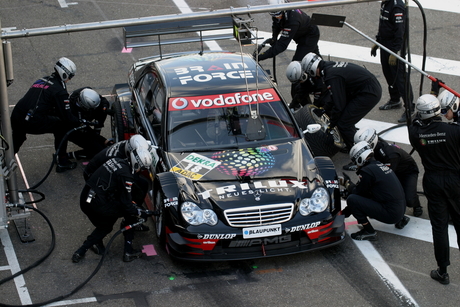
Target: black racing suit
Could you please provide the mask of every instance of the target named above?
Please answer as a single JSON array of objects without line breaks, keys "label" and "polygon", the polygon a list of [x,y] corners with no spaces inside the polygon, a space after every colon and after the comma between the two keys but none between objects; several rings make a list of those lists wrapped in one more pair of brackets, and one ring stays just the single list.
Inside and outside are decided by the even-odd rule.
[{"label": "black racing suit", "polygon": [[[128,141],[124,140],[116,143],[111,146],[104,149],[95,155],[88,163],[84,170],[83,174],[85,181],[88,181],[89,179],[96,170],[107,161],[112,158],[117,158],[127,160],[128,158],[126,148]],[[133,174],[134,183],[132,187],[132,193],[131,193],[133,201],[140,207],[142,206],[148,190],[148,182],[143,176],[138,173]]]},{"label": "black racing suit", "polygon": [[[132,224],[137,222],[138,211],[136,205],[132,202],[131,193],[131,189],[134,181],[131,168],[126,160],[117,158],[113,158],[108,160],[100,167],[95,172],[86,182],[80,196],[80,208],[88,217],[91,222],[96,228],[87,238],[80,249],[85,252],[94,244],[102,243],[104,237],[108,235],[112,230],[113,226],[120,217],[124,217],[127,224]],[[134,236],[133,229],[123,232],[125,240],[131,242]]]},{"label": "black racing suit", "polygon": [[311,18],[304,12],[299,9],[295,9],[284,12],[283,18],[279,21],[278,19],[273,17],[272,28],[272,38],[275,43],[268,49],[259,55],[258,60],[264,60],[273,57],[285,51],[292,40],[294,40],[297,44],[296,51],[292,59],[294,61],[301,61],[308,52],[313,52],[320,55],[318,45],[320,34],[318,26],[311,24]]},{"label": "black racing suit", "polygon": [[357,131],[355,124],[363,118],[379,101],[382,94],[382,90],[380,84],[374,75],[365,68],[355,64],[347,62],[321,61],[319,65],[321,76],[316,78],[317,82],[322,82],[322,86],[327,91],[320,97],[321,101],[314,102],[324,106],[326,113],[330,119],[330,128],[337,127],[341,134],[348,149],[351,149],[354,143],[354,135]]},{"label": "black racing suit", "polygon": [[435,258],[439,267],[447,267],[450,263],[449,250],[450,252],[448,232],[449,215],[451,219],[457,234],[457,242],[460,247],[460,131],[460,126],[456,124],[443,123],[441,117],[439,116],[427,121],[416,120],[409,126],[409,135],[410,143],[419,154],[424,167],[423,186],[424,192],[428,201],[428,210],[432,228]]},{"label": "black racing suit", "polygon": [[401,220],[405,211],[405,198],[403,189],[393,170],[384,164],[371,158],[365,165],[358,169],[357,174],[360,179],[347,199],[347,206],[350,208],[351,212],[360,224],[365,224],[369,222],[367,217],[373,218],[381,222],[389,224],[395,224]]},{"label": "black racing suit", "polygon": [[417,186],[419,170],[416,162],[411,155],[395,144],[391,144],[380,138],[374,150],[374,155],[375,159],[389,166],[394,172],[398,178],[404,190],[406,202],[406,206],[413,208],[421,206],[417,192]]},{"label": "black racing suit", "polygon": [[80,92],[85,88],[92,89],[89,87],[83,87],[72,92],[69,97],[71,110],[72,113],[81,123],[85,121],[88,122],[98,122],[94,127],[88,126],[86,128],[77,130],[69,135],[69,140],[84,149],[79,153],[89,158],[91,158],[106,147],[105,143],[107,139],[99,134],[104,125],[107,115],[107,111],[109,108],[109,103],[106,98],[99,95],[101,100],[99,106],[94,109],[85,109],[80,104]]},{"label": "black racing suit", "polygon": [[[381,8],[378,32],[376,37],[376,41],[397,54],[403,47],[406,23],[406,12],[405,5],[403,0],[388,0],[386,1],[382,1]],[[398,102],[402,96],[405,105],[407,105],[406,96],[406,91],[405,78],[406,80],[405,64],[397,59],[397,65],[391,66],[388,62],[390,54],[381,48],[380,53],[380,60],[384,76],[387,82],[391,101]],[[410,106],[412,109],[413,95],[411,84],[409,84],[409,98]],[[401,54],[403,58],[406,54]]]},{"label": "black racing suit", "polygon": [[[12,111],[11,118],[12,133],[14,149],[14,153],[17,153],[24,142],[27,139],[26,134],[37,134],[54,133],[54,146],[57,151],[59,146],[63,140],[66,133],[79,123],[78,119],[71,113],[69,101],[69,96],[65,84],[56,73],[36,80],[27,93],[17,103]],[[66,139],[59,150],[58,155],[60,158],[66,157],[67,143]]]}]

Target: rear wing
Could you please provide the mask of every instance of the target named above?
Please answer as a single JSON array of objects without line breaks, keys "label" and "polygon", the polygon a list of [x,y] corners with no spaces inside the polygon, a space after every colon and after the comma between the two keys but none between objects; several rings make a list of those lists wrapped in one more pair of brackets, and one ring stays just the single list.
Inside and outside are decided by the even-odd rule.
[{"label": "rear wing", "polygon": [[[161,56],[161,45],[179,44],[197,42],[201,42],[201,51],[203,51],[203,42],[207,41],[229,39],[235,38],[240,43],[244,45],[253,43],[252,40],[256,38],[254,33],[254,29],[251,25],[253,18],[244,19],[240,17],[232,16],[226,17],[206,18],[198,20],[181,21],[175,22],[166,22],[135,26],[123,27],[124,41],[125,48],[134,48],[152,46],[159,46],[160,50],[160,58]],[[162,38],[167,35],[167,39]]]}]

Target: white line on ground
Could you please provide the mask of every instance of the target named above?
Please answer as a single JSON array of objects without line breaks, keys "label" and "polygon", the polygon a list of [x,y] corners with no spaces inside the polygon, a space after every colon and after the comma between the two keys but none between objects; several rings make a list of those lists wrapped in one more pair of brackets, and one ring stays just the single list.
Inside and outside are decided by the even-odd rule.
[{"label": "white line on ground", "polygon": [[[368,261],[382,280],[388,286],[396,293],[400,296],[400,299],[404,300],[410,303],[414,306],[418,306],[417,302],[414,299],[408,291],[374,247],[371,242],[367,241],[360,241],[352,240],[356,245],[363,255]],[[359,229],[356,224],[354,225],[350,225],[347,231],[348,233],[352,233],[360,230]]]},{"label": "white line on ground", "polygon": [[[3,245],[5,254],[12,273],[14,274],[20,271],[19,263],[15,253],[13,245],[8,233],[8,229],[0,229],[0,238]],[[25,281],[23,275],[20,275],[13,279],[21,302],[23,305],[32,303],[27,287],[25,285]]]},{"label": "white line on ground", "polygon": [[77,299],[71,300],[61,301],[49,304],[48,305],[44,305],[44,307],[59,306],[64,306],[78,304],[82,304],[86,303],[97,302],[97,299],[94,297],[91,297],[87,298]]}]

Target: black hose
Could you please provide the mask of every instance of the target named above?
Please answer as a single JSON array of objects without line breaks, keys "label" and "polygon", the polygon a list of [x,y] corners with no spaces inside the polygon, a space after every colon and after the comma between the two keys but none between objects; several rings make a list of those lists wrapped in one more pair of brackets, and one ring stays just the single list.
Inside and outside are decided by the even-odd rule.
[{"label": "black hose", "polygon": [[67,140],[70,134],[73,132],[88,127],[85,125],[81,125],[83,126],[76,127],[70,130],[65,134],[58,147],[55,153],[53,153],[53,158],[50,166],[45,176],[37,183],[31,187],[29,188],[33,190],[40,186],[48,177],[52,170],[54,165],[57,164],[57,158],[59,150],[61,149],[63,145]]},{"label": "black hose", "polygon": [[[413,0],[417,5],[419,8],[422,15],[424,32],[423,30],[423,46],[422,65],[422,70],[425,71],[426,58],[426,54],[427,34],[427,30],[426,17],[422,6],[419,2],[418,0]],[[424,77],[425,77],[422,73],[420,83],[419,96],[423,95],[423,85]]]},{"label": "black hose", "polygon": [[[125,231],[133,228],[138,225],[142,224],[145,220],[139,220],[137,223],[127,226],[119,230],[112,236],[107,245],[106,249],[94,271],[90,275],[89,277],[76,287],[70,292],[66,294],[49,300],[44,302],[32,304],[24,305],[12,305],[4,304],[0,303],[0,307],[21,307],[25,306],[34,307],[38,307],[50,304],[54,302],[60,301],[76,293],[81,289],[97,274],[101,267],[111,245],[114,239],[120,234]],[[29,206],[24,206],[24,207],[32,209],[40,213],[45,219],[48,223],[52,232],[52,245],[48,253],[41,259],[27,268],[20,271],[11,276],[0,281],[0,285],[28,271],[42,262],[49,256],[54,248],[55,244],[55,235],[54,230],[52,226],[47,217],[43,214],[37,209]]]},{"label": "black hose", "polygon": [[[51,254],[54,249],[55,245],[55,232],[53,227],[51,223],[47,217],[39,210],[34,207],[30,206],[22,205],[16,205],[19,207],[31,209],[35,211],[41,215],[49,225],[51,233],[51,245],[47,253],[41,258],[26,268],[19,271],[11,276],[8,277],[1,280],[0,281],[0,285],[1,285],[10,280],[15,278],[16,277],[25,273],[31,269],[37,266],[45,260]],[[0,306],[4,306],[1,303]]]}]

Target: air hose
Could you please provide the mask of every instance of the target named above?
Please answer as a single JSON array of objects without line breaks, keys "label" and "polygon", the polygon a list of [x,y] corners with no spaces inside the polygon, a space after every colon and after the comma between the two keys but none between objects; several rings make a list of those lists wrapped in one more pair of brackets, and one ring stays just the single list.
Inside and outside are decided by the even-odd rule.
[{"label": "air hose", "polygon": [[[138,222],[124,227],[119,230],[112,236],[107,245],[105,251],[96,267],[89,277],[76,287],[70,292],[64,295],[39,303],[24,305],[12,305],[0,303],[0,307],[22,307],[26,306],[33,307],[38,307],[50,304],[54,302],[60,301],[76,293],[80,290],[97,274],[101,267],[111,245],[114,239],[120,234],[141,224],[146,221],[140,218]],[[54,249],[55,245],[55,233],[51,223],[47,217],[41,212],[36,208],[24,205],[17,205],[20,207],[31,209],[35,211],[41,215],[46,221],[50,227],[52,238],[52,243],[47,253],[40,259],[28,267],[0,281],[0,285],[1,285],[8,281],[13,279],[18,276],[23,274],[42,263],[51,253]]]}]

